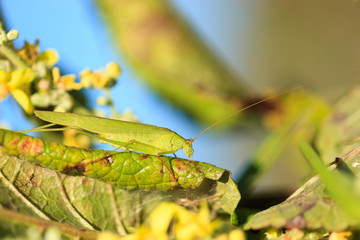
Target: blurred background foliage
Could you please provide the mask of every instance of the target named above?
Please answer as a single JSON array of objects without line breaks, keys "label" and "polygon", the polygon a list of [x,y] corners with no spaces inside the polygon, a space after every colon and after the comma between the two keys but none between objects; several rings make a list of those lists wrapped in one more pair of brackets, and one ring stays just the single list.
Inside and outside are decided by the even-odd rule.
[{"label": "blurred background foliage", "polygon": [[[117,61],[124,70],[119,83],[112,90],[114,104],[120,113],[129,107],[144,122],[169,128],[187,137],[193,137],[208,125],[241,107],[276,92],[304,82],[315,82],[306,89],[313,89],[332,100],[336,100],[354,84],[358,75],[357,71],[340,74],[360,65],[357,60],[359,52],[353,47],[360,37],[355,29],[359,21],[358,4],[351,1],[290,2],[278,0],[268,3],[240,1],[230,1],[226,4],[198,2],[190,4],[174,1],[133,1],[129,3],[107,0],[98,2],[79,3],[66,2],[50,4],[43,1],[35,3],[26,3],[14,1],[3,1],[1,6],[3,18],[8,30],[14,27],[21,31],[20,40],[14,43],[21,47],[21,40],[33,41],[37,38],[41,39],[40,49],[56,48],[60,56],[58,65],[63,73],[78,73],[86,67],[97,69],[102,68],[111,60]],[[195,141],[195,159],[210,162],[231,170],[235,178],[239,178],[264,132],[261,126],[247,123],[246,127],[219,134],[216,130],[235,122],[236,116]],[[294,188],[305,172],[291,171],[287,163],[279,162],[263,183],[262,191],[272,192],[275,188],[288,191]],[[21,119],[9,105],[15,104],[7,98],[0,106],[2,123],[7,119]],[[258,111],[275,115],[283,110],[282,102],[273,100]],[[94,91],[87,91],[87,105],[92,109],[99,94]],[[8,120],[7,124],[14,129],[30,128],[26,122]],[[288,182],[273,177],[278,170],[288,172]],[[185,110],[185,114],[168,105],[166,100]],[[266,126],[273,126],[272,120],[266,120]],[[111,43],[120,51],[115,55]],[[187,116],[195,117],[201,124],[196,123]],[[250,120],[261,119],[261,115],[257,114]],[[20,9],[14,6],[21,3],[24,7]],[[147,86],[159,92],[154,94]],[[148,81],[145,85],[136,80]]]},{"label": "blurred background foliage", "polygon": [[[17,28],[21,35],[15,46],[20,47],[25,39],[31,42],[40,39],[40,49],[55,48],[61,56],[58,64],[63,74],[82,72],[83,68],[101,69],[110,61],[118,62],[123,71],[119,82],[111,88],[112,102],[119,114],[129,107],[142,122],[169,128],[186,137],[194,137],[213,122],[255,101],[300,84],[313,83],[304,89],[270,101],[265,104],[222,123],[215,129],[200,137],[194,144],[195,152],[194,159],[209,162],[232,171],[234,178],[238,181],[243,197],[247,190],[253,190],[259,194],[287,194],[297,188],[301,179],[309,174],[309,169],[297,150],[296,143],[301,140],[313,143],[321,129],[322,124],[332,111],[332,104],[349,92],[357,82],[360,71],[359,50],[355,47],[360,39],[360,32],[356,31],[360,18],[360,5],[353,1],[295,1],[275,0],[267,2],[255,1],[238,1],[218,2],[198,1],[190,3],[179,1],[121,1],[109,0],[90,2],[63,1],[54,3],[44,1],[28,2],[4,0],[1,4],[1,13],[7,29]],[[22,116],[21,110],[11,98],[6,98],[0,105],[0,121],[13,129],[25,129],[31,127]],[[80,102],[83,107],[94,108],[100,94],[95,90],[88,90]],[[104,112],[111,116],[108,109],[102,108]],[[324,153],[329,158],[337,157]]]}]

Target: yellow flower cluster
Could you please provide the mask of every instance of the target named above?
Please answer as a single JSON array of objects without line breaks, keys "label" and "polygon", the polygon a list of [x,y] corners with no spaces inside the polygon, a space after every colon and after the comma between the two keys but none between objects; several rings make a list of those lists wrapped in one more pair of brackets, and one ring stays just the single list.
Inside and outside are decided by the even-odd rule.
[{"label": "yellow flower cluster", "polygon": [[[33,69],[29,67],[25,68],[17,69],[10,72],[4,70],[0,70],[0,102],[9,94],[11,94],[24,110],[28,114],[32,114],[34,108],[31,102],[30,84],[36,79],[36,75]],[[53,50],[48,50],[40,54],[35,64],[41,62],[47,65],[51,66],[57,62],[58,57],[57,53]],[[21,55],[25,55],[25,53],[20,51]],[[29,48],[30,44],[26,47]]]},{"label": "yellow flower cluster", "polygon": [[59,68],[55,67],[52,70],[52,75],[54,84],[58,87],[67,90],[79,90],[83,88],[87,88],[94,87],[100,89],[105,88],[110,81],[119,77],[121,71],[119,66],[116,63],[112,62],[107,65],[105,69],[100,71],[95,71],[93,72],[88,69],[83,70],[80,74],[80,83],[75,82],[76,77],[72,74],[68,75],[60,76],[60,72]]},{"label": "yellow flower cluster", "polygon": [[[142,225],[135,233],[127,235],[123,237],[116,237],[108,233],[100,234],[98,238],[100,240],[108,239],[127,240],[169,240],[168,232],[170,225],[173,221],[175,219],[173,230],[174,230],[175,239],[180,240],[185,240],[202,239],[211,237],[214,232],[220,226],[220,221],[210,221],[210,212],[205,200],[201,204],[199,212],[197,214],[189,211],[182,207],[174,203],[163,202],[152,212],[149,218],[149,226]],[[240,230],[236,229],[236,230],[231,231],[229,235],[225,234],[220,235],[214,239],[223,240],[245,240],[245,234]]]},{"label": "yellow flower cluster", "polygon": [[112,62],[108,64],[104,70],[100,71],[91,72],[89,69],[86,69],[80,73],[80,75],[81,83],[84,88],[88,88],[94,86],[95,88],[102,89],[107,85],[110,80],[118,78],[121,72],[120,68],[116,63]]},{"label": "yellow flower cluster", "polygon": [[54,84],[58,87],[62,89],[69,90],[79,90],[83,87],[82,86],[80,83],[76,83],[75,80],[76,79],[75,75],[71,74],[62,76],[60,76],[60,71],[58,67],[54,67],[52,70],[52,75]]},{"label": "yellow flower cluster", "polygon": [[[91,71],[87,69],[80,73],[80,82],[76,82],[76,76],[72,74],[66,75],[61,75],[58,67],[53,67],[57,62],[59,58],[57,52],[53,50],[48,50],[38,53],[38,41],[36,44],[26,43],[24,47],[16,52],[17,56],[25,63],[21,66],[9,67],[0,66],[0,81],[0,102],[10,93],[14,98],[28,114],[32,114],[34,107],[46,108],[52,106],[57,110],[61,109],[69,111],[73,104],[73,100],[68,91],[94,87],[100,89],[108,88],[111,84],[108,83],[115,80],[120,75],[121,69],[116,63],[112,62],[107,65],[105,69],[98,71]],[[30,88],[31,83],[35,82],[35,88]],[[37,92],[31,92],[30,89],[35,89]],[[10,71],[13,67],[17,70]]]}]

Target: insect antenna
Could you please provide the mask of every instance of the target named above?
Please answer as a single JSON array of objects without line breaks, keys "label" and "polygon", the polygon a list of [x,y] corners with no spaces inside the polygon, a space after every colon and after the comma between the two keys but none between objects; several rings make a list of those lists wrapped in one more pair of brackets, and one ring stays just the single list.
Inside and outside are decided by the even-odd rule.
[{"label": "insect antenna", "polygon": [[193,141],[200,136],[206,132],[220,123],[230,118],[239,113],[252,107],[262,103],[269,100],[273,99],[280,96],[297,90],[302,88],[306,86],[307,85],[300,85],[302,86],[298,86],[273,95],[263,99],[251,104],[246,106],[231,114],[217,121],[211,125],[201,132],[194,138],[191,140]]},{"label": "insect antenna", "polygon": [[264,102],[275,98],[292,92],[313,84],[327,79],[336,77],[336,76],[340,75],[340,76],[345,74],[360,70],[360,67],[356,67],[351,69],[350,69],[330,75],[330,76],[306,83],[299,86],[294,87],[290,89],[282,91],[282,92],[275,94],[263,99],[246,106],[231,114],[217,121],[198,134],[196,137],[191,139],[191,142],[193,142],[200,136],[206,132],[220,123],[228,119],[241,112]]}]

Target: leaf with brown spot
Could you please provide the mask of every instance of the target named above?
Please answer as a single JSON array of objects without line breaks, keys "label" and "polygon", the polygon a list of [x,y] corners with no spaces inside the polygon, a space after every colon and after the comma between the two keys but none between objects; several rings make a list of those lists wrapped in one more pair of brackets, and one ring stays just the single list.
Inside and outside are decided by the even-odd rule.
[{"label": "leaf with brown spot", "polygon": [[[67,223],[78,227],[82,227],[122,232],[127,227],[143,222],[144,212],[149,212],[161,201],[174,201],[167,191],[173,189],[172,194],[182,198],[188,195],[188,191],[192,192],[189,196],[191,200],[198,201],[209,198],[213,204],[223,208],[227,212],[231,214],[236,207],[240,199],[240,194],[230,176],[230,172],[207,163],[174,158],[164,156],[160,159],[156,156],[140,154],[132,152],[123,152],[117,153],[101,150],[85,151],[81,149],[43,141],[43,148],[41,153],[37,155],[32,154],[28,155],[28,151],[22,152],[24,148],[9,149],[8,143],[15,138],[20,147],[23,138],[36,142],[40,139],[30,137],[7,130],[0,130],[0,140],[3,144],[0,148],[0,168],[3,175],[2,180],[7,183],[2,187],[5,198],[0,199],[0,204],[18,206],[17,202],[21,200],[26,213]],[[171,179],[168,169],[164,167],[164,163],[170,165],[176,180]],[[87,176],[73,176],[57,173],[47,168],[60,172],[83,174]],[[122,190],[125,188],[141,188],[153,190]],[[39,164],[49,168],[40,167],[34,164]],[[36,179],[36,188],[32,184]],[[111,183],[114,187],[107,184]]]}]

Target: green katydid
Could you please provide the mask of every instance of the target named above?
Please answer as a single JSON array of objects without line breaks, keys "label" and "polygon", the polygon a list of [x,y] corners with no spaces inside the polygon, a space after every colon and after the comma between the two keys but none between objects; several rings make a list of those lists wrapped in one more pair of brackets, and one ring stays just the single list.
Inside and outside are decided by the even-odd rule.
[{"label": "green katydid", "polygon": [[[192,143],[201,135],[210,129],[229,118],[247,109],[266,101],[294,91],[314,83],[313,81],[279,93],[268,97],[244,107],[233,113],[221,119],[208,127],[194,138],[186,139],[175,132],[169,129],[147,124],[122,121],[113,119],[104,118],[88,115],[82,115],[70,113],[66,113],[43,111],[35,111],[35,115],[41,119],[48,122],[65,126],[76,130],[81,133],[88,134],[86,131],[97,134],[97,138],[110,145],[127,150],[135,151],[158,156],[165,154],[175,153],[178,149],[183,149],[184,153],[191,159],[193,152]],[[37,131],[35,130],[45,131],[43,126],[32,130],[22,132]],[[356,68],[341,73],[342,74],[360,69]],[[48,130],[64,130],[62,129],[45,129]]]},{"label": "green katydid", "polygon": [[[303,86],[297,87],[266,98],[249,105],[218,121],[207,128],[199,134],[194,139],[186,139],[175,132],[169,129],[147,124],[130,122],[111,119],[88,115],[83,115],[71,113],[67,113],[44,111],[36,111],[34,112],[37,117],[45,121],[55,124],[66,126],[86,134],[83,130],[96,134],[96,137],[104,142],[116,147],[128,150],[140,152],[152,155],[159,155],[174,153],[181,148],[190,159],[193,154],[193,149],[192,144],[196,138],[221,122],[245,110],[268,100],[290,92]],[[63,130],[61,129],[46,129],[49,130]]]},{"label": "green katydid", "polygon": [[35,115],[42,120],[76,129],[80,129],[97,134],[99,139],[115,147],[144,153],[152,155],[161,155],[170,153],[174,153],[179,149],[183,148],[188,157],[192,156],[193,152],[191,139],[185,139],[176,133],[168,129],[147,124],[130,122],[88,115],[84,115],[71,113],[67,113],[44,111],[34,111]]}]

